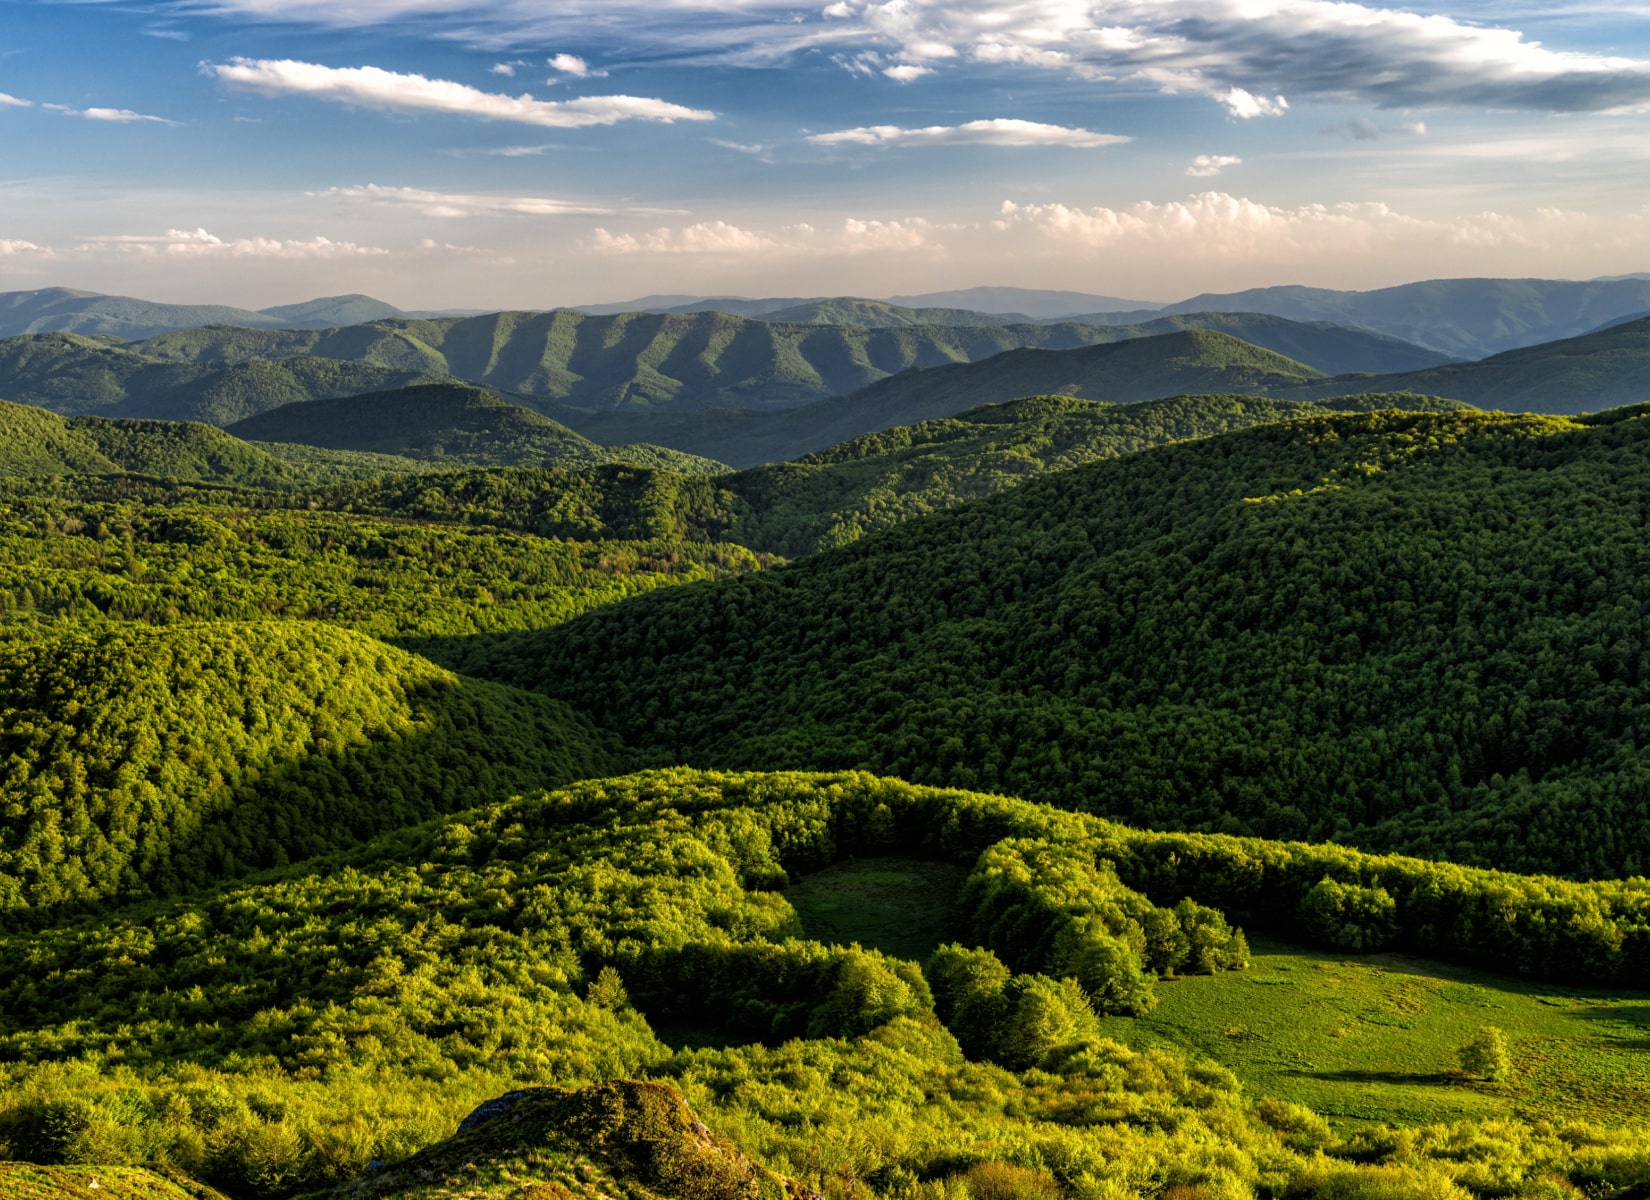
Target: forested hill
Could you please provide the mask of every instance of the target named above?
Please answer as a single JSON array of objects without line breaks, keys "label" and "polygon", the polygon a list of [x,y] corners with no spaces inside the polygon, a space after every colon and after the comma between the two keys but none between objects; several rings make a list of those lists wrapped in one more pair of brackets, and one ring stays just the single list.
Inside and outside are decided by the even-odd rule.
[{"label": "forested hill", "polygon": [[60,416],[34,407],[0,401],[0,477],[130,473],[184,480],[215,480],[247,486],[285,488],[320,485],[343,479],[380,478],[423,468],[417,461],[377,455],[335,453],[304,446],[254,446],[207,424]]},{"label": "forested hill", "polygon": [[982,787],[1116,815],[1142,826],[1246,830],[1583,875],[1642,872],[1650,862],[1650,826],[1639,818],[1650,784],[1639,731],[1650,719],[1650,655],[1643,617],[1650,565],[1640,533],[1650,502],[1650,420],[1629,411],[1604,424],[1462,412],[1428,415],[1387,413],[1315,417],[1167,447],[1063,473],[769,573],[625,603],[537,635],[474,647],[468,667],[566,699],[641,748],[697,764],[861,765],[920,781]]},{"label": "forested hill", "polygon": [[953,416],[972,408],[1038,394],[1059,394],[1118,403],[1197,393],[1258,393],[1320,379],[1320,372],[1222,333],[1194,330],[1065,351],[1023,350],[999,355],[985,362],[906,372],[847,396],[822,401],[781,414],[728,411],[647,414],[561,415],[586,435],[604,443],[642,439],[705,455],[718,446],[721,460],[737,466],[786,461],[880,430]]},{"label": "forested hill", "polygon": [[1348,377],[1281,392],[1296,398],[1316,399],[1347,390],[1419,391],[1449,396],[1486,409],[1575,414],[1650,401],[1650,317],[1641,316],[1585,335],[1505,352],[1483,360],[1394,375]]},{"label": "forested hill", "polygon": [[258,360],[223,366],[172,361],[70,333],[17,336],[0,342],[0,396],[68,415],[91,414],[115,417],[204,421],[222,426],[287,403],[387,389],[433,377],[424,367],[389,367],[319,358],[297,358],[277,362]]},{"label": "forested hill", "polygon": [[285,405],[235,424],[229,432],[251,441],[297,443],[331,449],[393,455],[415,460],[474,465],[547,465],[589,466],[604,462],[625,461],[665,467],[688,473],[720,473],[723,465],[656,445],[602,447],[538,412],[511,404],[485,389],[457,383],[433,383],[358,396]]}]

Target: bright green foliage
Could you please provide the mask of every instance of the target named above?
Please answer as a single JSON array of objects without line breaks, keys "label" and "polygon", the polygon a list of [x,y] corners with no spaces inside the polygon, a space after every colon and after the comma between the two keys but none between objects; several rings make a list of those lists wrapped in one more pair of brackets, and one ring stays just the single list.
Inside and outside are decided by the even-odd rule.
[{"label": "bright green foliage", "polygon": [[1641,535],[1650,489],[1650,423],[1631,411],[1599,424],[1465,412],[1424,415],[1381,412],[1300,419],[1075,469],[771,572],[635,601],[525,639],[474,647],[468,669],[545,690],[572,703],[634,744],[699,764],[860,766],[925,782],[989,788],[1154,826],[1321,838],[1474,862],[1587,876],[1636,873],[1650,863],[1650,763],[1638,750],[1649,718],[1644,613],[1650,575]]},{"label": "bright green foliage", "polygon": [[1356,952],[1371,952],[1383,949],[1391,943],[1398,930],[1396,903],[1384,888],[1344,884],[1326,875],[1301,901],[1300,916],[1303,930],[1315,940],[1328,947]]},{"label": "bright green foliage", "polygon": [[1511,1054],[1504,1034],[1496,1026],[1483,1026],[1472,1039],[1460,1048],[1459,1059],[1462,1070],[1471,1076],[1493,1082],[1502,1082],[1511,1078],[1513,1070]]},{"label": "bright green foliage", "polygon": [[[1102,1037],[1079,984],[1010,972],[987,951],[943,950],[931,964],[932,991],[915,964],[795,939],[796,919],[778,888],[786,878],[852,857],[896,853],[952,858],[995,878],[1013,862],[1058,864],[1026,884],[1065,928],[1102,918],[1097,906],[1140,909],[1100,863],[1191,889],[1201,906],[1238,881],[1273,888],[1264,856],[1246,868],[1218,855],[1265,851],[1226,839],[1147,834],[1003,798],[919,788],[866,776],[722,775],[675,771],[580,784],[391,833],[357,850],[200,895],[34,933],[0,932],[1,1152],[74,1160],[175,1163],[238,1197],[271,1197],[348,1180],[374,1158],[393,1164],[445,1137],[476,1102],[525,1085],[579,1087],[637,1075],[674,1085],[706,1123],[768,1170],[813,1184],[826,1173],[829,1193],[943,1200],[945,1181],[992,1162],[1045,1171],[1076,1194],[1147,1193],[1185,1184],[1236,1197],[1258,1187],[1308,1198],[1363,1188],[1465,1188],[1485,1197],[1537,1197],[1544,1176],[1602,1189],[1637,1179],[1650,1145],[1639,1132],[1512,1122],[1394,1134],[1379,1128],[1338,1141],[1292,1109],[1255,1109],[1228,1071],[1161,1051],[1135,1052]],[[438,1147],[394,1183],[412,1195],[508,1195],[588,1159],[599,1178],[649,1179],[639,1160],[616,1170],[599,1135],[548,1145],[527,1121],[514,1142],[503,1119],[490,1134]],[[795,1004],[806,1039],[672,1053],[648,1028],[668,1006],[737,1027]],[[1505,913],[1500,877],[1373,859],[1367,870],[1449,872]],[[987,1055],[1041,1066],[1018,1073],[967,1058],[928,1004],[963,1036],[988,1028]],[[1296,847],[1282,853],[1363,862],[1343,849]],[[676,1128],[674,1100],[637,1101]],[[1577,926],[1545,915],[1540,927],[1570,937]],[[1611,885],[1567,886],[1604,904]]]},{"label": "bright green foliage", "polygon": [[163,624],[183,619],[263,619],[274,617],[325,620],[379,637],[411,641],[433,650],[429,638],[457,639],[480,632],[540,628],[643,590],[756,568],[757,557],[742,548],[663,540],[584,543],[312,511],[305,496],[163,483],[142,479],[72,477],[0,487],[0,612],[11,629],[108,619]]},{"label": "bright green foliage", "polygon": [[595,732],[554,701],[451,675],[425,660],[341,629],[298,622],[222,623],[66,635],[0,650],[0,792],[7,804],[0,822],[0,909],[48,912],[58,907],[200,887],[211,881],[310,856],[531,785],[600,773],[607,761]]},{"label": "bright green foliage", "polygon": [[487,390],[463,384],[434,383],[363,395],[287,404],[236,423],[230,429],[235,436],[255,441],[295,443],[459,465],[542,465],[557,463],[578,467],[613,461],[635,462],[699,474],[718,473],[722,465],[658,447],[601,447],[544,415],[509,403]]}]

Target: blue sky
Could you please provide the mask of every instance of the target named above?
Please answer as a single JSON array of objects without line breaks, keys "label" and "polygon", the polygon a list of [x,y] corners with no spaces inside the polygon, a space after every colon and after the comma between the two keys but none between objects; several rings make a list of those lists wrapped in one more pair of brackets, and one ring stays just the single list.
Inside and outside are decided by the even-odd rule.
[{"label": "blue sky", "polygon": [[153,0],[149,3],[0,1],[0,291],[58,284],[172,300],[265,305],[360,290],[408,307],[522,307],[619,299],[651,292],[881,295],[985,284],[1068,288],[1150,300],[1277,283],[1363,288],[1450,274],[1589,276],[1650,270],[1650,3],[1400,5],[1311,0],[825,0],[802,5],[700,0]]}]

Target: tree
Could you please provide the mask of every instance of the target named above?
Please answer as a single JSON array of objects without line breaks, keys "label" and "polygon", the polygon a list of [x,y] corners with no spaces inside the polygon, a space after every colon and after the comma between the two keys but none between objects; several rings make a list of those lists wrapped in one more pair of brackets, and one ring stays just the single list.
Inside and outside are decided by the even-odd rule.
[{"label": "tree", "polygon": [[1458,1054],[1462,1069],[1469,1075],[1493,1082],[1501,1082],[1512,1078],[1513,1068],[1508,1043],[1501,1030],[1493,1026],[1485,1026],[1468,1042],[1459,1049]]}]

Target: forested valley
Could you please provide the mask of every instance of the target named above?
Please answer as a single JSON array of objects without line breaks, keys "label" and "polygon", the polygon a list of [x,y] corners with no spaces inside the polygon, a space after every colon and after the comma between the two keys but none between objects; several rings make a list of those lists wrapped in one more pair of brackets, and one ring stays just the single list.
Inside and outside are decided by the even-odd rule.
[{"label": "forested valley", "polygon": [[[1520,415],[1472,407],[1432,352],[1412,358],[1424,390],[1324,389],[1322,371],[1230,335],[1244,326],[1342,353],[1401,355],[1372,335],[1249,319],[1144,335],[895,375],[852,397],[817,396],[792,351],[820,337],[863,354],[973,356],[970,339],[1077,337],[1054,323],[863,328],[822,306],[756,317],[389,319],[341,330],[191,329],[132,344],[46,332],[0,344],[20,378],[48,352],[118,370],[96,394],[41,367],[32,404],[0,404],[0,1195],[199,1200],[377,1197],[576,1200],[1636,1200],[1650,1184],[1650,408]],[[790,354],[796,400],[717,445],[718,417],[660,374],[612,411],[655,406],[705,437],[691,451],[568,425],[526,395],[459,382],[455,360],[539,371],[509,348],[538,339],[573,360],[599,330],[692,360],[693,337]],[[361,361],[312,374],[349,335]],[[1061,394],[1078,362],[1093,394]]]}]

